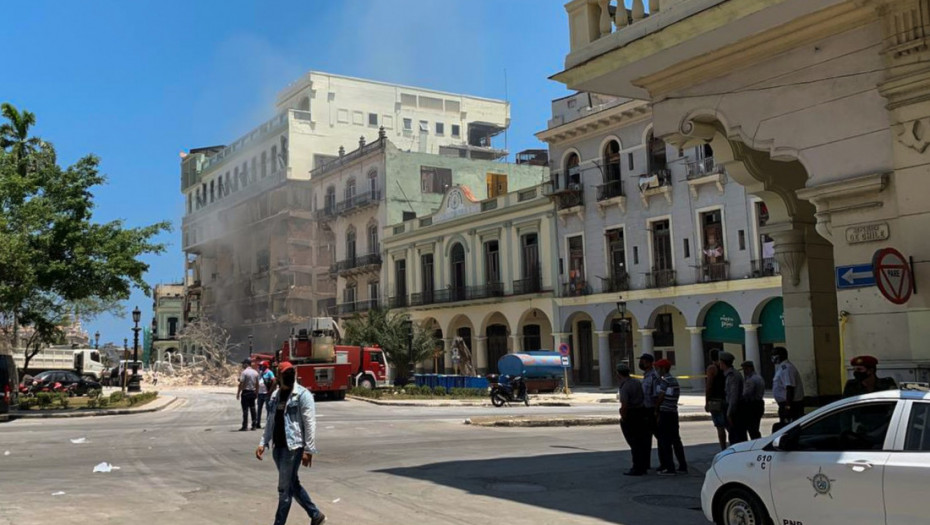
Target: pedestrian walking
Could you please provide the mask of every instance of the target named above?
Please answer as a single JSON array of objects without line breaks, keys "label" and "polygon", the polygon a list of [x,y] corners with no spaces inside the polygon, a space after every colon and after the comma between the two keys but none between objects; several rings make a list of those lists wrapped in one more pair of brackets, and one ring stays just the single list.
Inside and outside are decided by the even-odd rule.
[{"label": "pedestrian walking", "polygon": [[652,445],[654,436],[656,436],[656,426],[657,422],[654,413],[657,406],[656,384],[658,380],[658,376],[654,366],[654,358],[651,354],[645,353],[640,356],[638,367],[643,371],[642,385],[644,394],[644,406],[649,414],[645,421],[645,426],[642,431],[643,446],[645,447],[646,467],[647,470],[651,468]]},{"label": "pedestrian walking", "polygon": [[719,365],[725,378],[727,430],[730,444],[733,445],[747,440],[742,398],[744,388],[743,377],[732,368],[736,357],[727,352],[720,352],[719,357]]},{"label": "pedestrian walking", "polygon": [[259,375],[257,371],[251,367],[251,359],[246,358],[242,363],[243,370],[240,375],[237,393],[237,400],[240,400],[242,411],[242,425],[239,431],[245,431],[249,429],[249,415],[252,421],[251,429],[256,430],[258,423],[256,416],[256,408],[255,404],[256,400],[259,380]]},{"label": "pedestrian walking", "polygon": [[257,423],[256,428],[261,429],[262,416],[263,410],[267,404],[270,393],[274,391],[274,387],[275,377],[273,373],[270,369],[270,363],[267,361],[261,361],[259,368],[259,376],[257,402]]},{"label": "pedestrian walking", "polygon": [[872,356],[865,355],[852,358],[850,364],[853,368],[853,379],[848,380],[844,387],[843,397],[849,397],[878,391],[893,390],[898,388],[896,383],[892,377],[885,377],[881,378],[876,375],[878,360]]},{"label": "pedestrian walking", "polygon": [[658,378],[655,389],[657,396],[655,414],[657,425],[656,429],[658,444],[658,450],[660,467],[657,473],[661,475],[675,475],[676,473],[673,455],[678,462],[678,472],[687,474],[687,463],[680,435],[678,405],[680,394],[680,386],[677,380],[670,372],[671,362],[665,359],[655,362]]},{"label": "pedestrian walking", "polygon": [[153,370],[153,387],[156,386],[157,386],[158,378],[158,372],[157,370]]},{"label": "pedestrian walking", "polygon": [[285,525],[292,502],[296,498],[297,503],[306,511],[311,520],[311,525],[319,525],[325,522],[326,517],[317,507],[301,484],[299,478],[299,469],[301,465],[311,469],[313,455],[318,453],[315,444],[315,404],[311,392],[296,383],[296,371],[291,363],[283,362],[278,368],[280,381],[278,387],[272,394],[268,403],[268,414],[264,432],[255,454],[258,460],[262,460],[264,453],[268,446],[273,446],[272,454],[278,473],[278,486],[279,500],[275,516],[274,525]]},{"label": "pedestrian walking", "polygon": [[744,361],[741,365],[744,376],[744,390],[743,388],[744,416],[745,428],[748,434],[749,439],[759,439],[761,436],[760,428],[761,420],[764,414],[764,398],[765,384],[760,375],[755,372],[755,367],[753,361]]},{"label": "pedestrian walking", "polygon": [[779,425],[783,426],[801,417],[804,412],[803,408],[804,390],[798,370],[788,359],[788,351],[783,347],[775,347],[773,351],[772,360],[775,365],[772,393],[775,400],[778,405]]},{"label": "pedestrian walking", "polygon": [[646,474],[648,470],[650,447],[645,441],[647,437],[646,431],[648,427],[649,412],[644,406],[644,396],[642,384],[639,380],[631,377],[631,369],[625,364],[619,364],[616,368],[618,378],[620,409],[619,408],[621,430],[631,452],[631,468],[622,474],[629,476],[640,476]]},{"label": "pedestrian walking", "polygon": [[726,402],[725,383],[725,379],[722,372],[719,367],[719,349],[711,349],[710,354],[711,364],[707,366],[705,373],[705,409],[711,416],[712,422],[717,432],[718,440],[721,450],[727,449],[726,416],[724,410]]}]

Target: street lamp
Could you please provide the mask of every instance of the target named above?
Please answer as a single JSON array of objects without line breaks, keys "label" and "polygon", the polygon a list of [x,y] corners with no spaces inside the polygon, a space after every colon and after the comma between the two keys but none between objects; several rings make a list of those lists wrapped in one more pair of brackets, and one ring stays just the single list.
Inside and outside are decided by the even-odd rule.
[{"label": "street lamp", "polygon": [[128,365],[128,338],[124,338],[124,346],[123,359],[120,366],[121,387],[121,391],[125,394],[126,389]]},{"label": "street lamp", "polygon": [[620,315],[620,322],[622,345],[622,350],[624,358],[627,362],[627,365],[632,366],[632,357],[627,355],[627,332],[626,328],[627,324],[626,313],[626,301],[622,300],[622,295],[619,295],[617,303],[617,309]]},{"label": "street lamp", "polygon": [[95,345],[95,349],[99,349],[99,344],[100,334],[99,330],[97,331],[96,331],[94,335]]},{"label": "street lamp", "polygon": [[132,329],[134,333],[134,343],[132,368],[133,372],[129,382],[128,389],[129,392],[137,392],[141,391],[141,378],[138,373],[138,361],[139,339],[139,333],[141,329],[139,326],[139,322],[141,318],[141,311],[136,307],[132,312],[132,319],[134,323],[134,327]]}]

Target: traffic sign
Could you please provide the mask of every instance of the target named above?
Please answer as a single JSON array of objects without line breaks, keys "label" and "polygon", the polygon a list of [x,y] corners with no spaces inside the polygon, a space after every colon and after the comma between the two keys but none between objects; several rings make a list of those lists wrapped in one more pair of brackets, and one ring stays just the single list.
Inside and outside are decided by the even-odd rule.
[{"label": "traffic sign", "polygon": [[564,342],[560,344],[558,348],[558,352],[563,356],[568,356],[570,353],[570,348],[568,344]]},{"label": "traffic sign", "polygon": [[838,266],[835,268],[836,276],[836,285],[838,289],[843,289],[860,287],[875,286],[876,282],[872,264],[866,263],[864,264]]},{"label": "traffic sign", "polygon": [[893,248],[885,248],[876,251],[873,257],[873,265],[874,277],[881,293],[892,303],[900,305],[908,301],[913,291],[913,277],[908,260],[899,252]]},{"label": "traffic sign", "polygon": [[561,356],[561,361],[562,367],[566,368],[570,368],[571,366],[570,362],[570,358],[567,356]]}]

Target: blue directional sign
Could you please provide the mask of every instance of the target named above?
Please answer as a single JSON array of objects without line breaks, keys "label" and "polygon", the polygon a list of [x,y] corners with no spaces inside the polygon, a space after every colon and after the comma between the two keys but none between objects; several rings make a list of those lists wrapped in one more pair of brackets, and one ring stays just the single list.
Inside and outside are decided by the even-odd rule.
[{"label": "blue directional sign", "polygon": [[872,264],[866,262],[865,264],[849,265],[836,267],[836,285],[838,289],[846,289],[851,288],[875,286],[876,282],[873,270]]}]

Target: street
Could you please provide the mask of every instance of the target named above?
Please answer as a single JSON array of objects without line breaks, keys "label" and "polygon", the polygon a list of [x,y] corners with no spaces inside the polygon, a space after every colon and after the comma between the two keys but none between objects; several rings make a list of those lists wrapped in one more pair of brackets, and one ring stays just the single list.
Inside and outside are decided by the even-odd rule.
[{"label": "street", "polygon": [[[511,524],[617,523],[629,525],[704,524],[698,496],[704,473],[716,450],[715,435],[709,422],[683,423],[682,434],[691,469],[689,476],[630,478],[620,475],[629,465],[629,454],[617,427],[485,428],[463,425],[465,417],[498,414],[616,413],[616,405],[584,407],[442,408],[377,406],[358,401],[318,402],[317,441],[320,452],[310,469],[301,469],[301,480],[332,524],[465,524],[501,520]],[[22,525],[44,523],[93,524],[241,524],[272,523],[277,500],[276,473],[269,453],[261,464],[254,458],[259,432],[239,432],[239,405],[231,394],[186,389],[171,393],[182,400],[162,412],[126,416],[14,421],[0,426],[0,524]],[[306,514],[294,503],[288,523],[307,523]],[[105,460],[120,469],[109,473],[92,473],[95,465]],[[87,442],[75,445],[69,440],[83,437]]]}]

